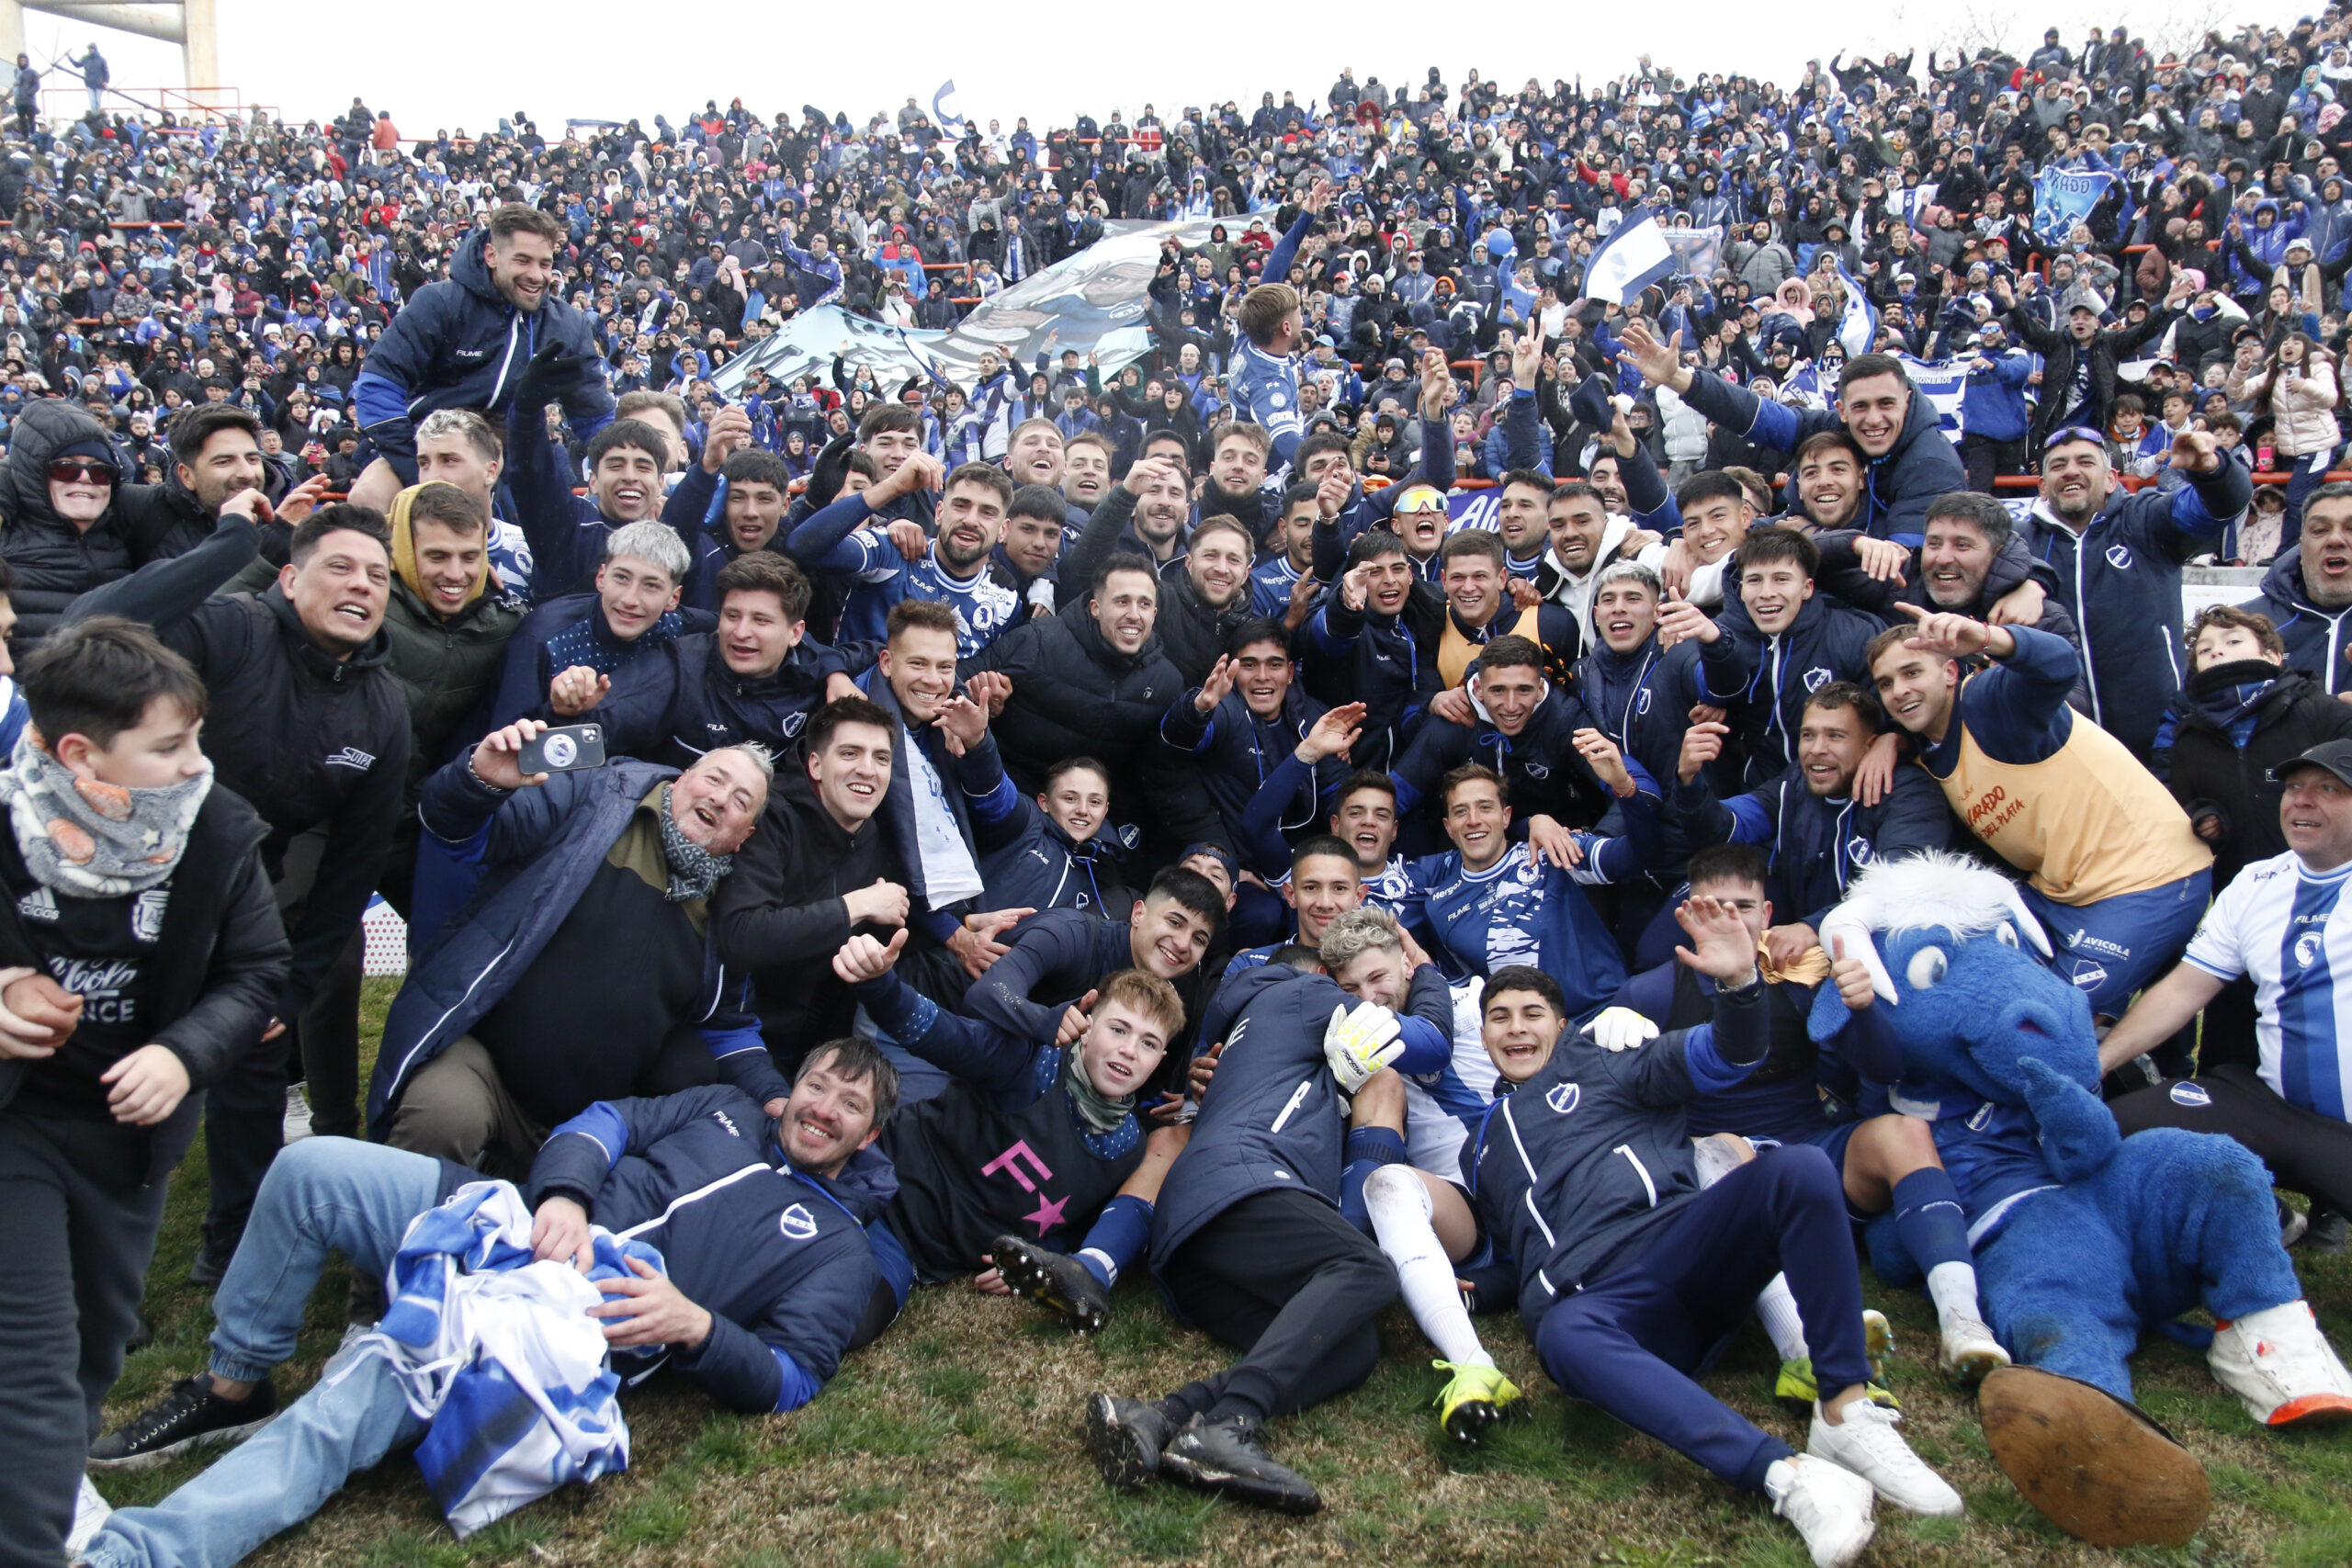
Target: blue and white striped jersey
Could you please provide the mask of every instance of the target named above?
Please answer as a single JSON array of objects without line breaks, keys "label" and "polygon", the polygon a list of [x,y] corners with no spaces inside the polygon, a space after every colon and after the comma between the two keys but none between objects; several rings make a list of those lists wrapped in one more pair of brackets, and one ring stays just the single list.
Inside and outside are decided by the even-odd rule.
[{"label": "blue and white striped jersey", "polygon": [[2270,1087],[2293,1104],[2344,1121],[2352,1100],[2352,1059],[2345,1048],[2352,1032],[2352,911],[2341,897],[2352,876],[2352,863],[2316,874],[2292,852],[2246,866],[2215,900],[2185,953],[2186,961],[2220,979],[2251,976],[2256,987],[2259,1074]]}]

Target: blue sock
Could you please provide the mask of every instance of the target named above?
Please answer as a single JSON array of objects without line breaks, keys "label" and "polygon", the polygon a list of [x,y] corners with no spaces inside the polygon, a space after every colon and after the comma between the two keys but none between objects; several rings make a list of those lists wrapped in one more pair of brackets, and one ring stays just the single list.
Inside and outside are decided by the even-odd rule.
[{"label": "blue sock", "polygon": [[1408,1153],[1401,1134],[1385,1127],[1367,1127],[1350,1130],[1344,1146],[1340,1207],[1343,1217],[1366,1235],[1374,1233],[1363,1196],[1363,1187],[1371,1173],[1384,1165],[1406,1162]]},{"label": "blue sock", "polygon": [[1107,1290],[1115,1283],[1120,1272],[1143,1255],[1148,1247],[1154,1204],[1141,1198],[1121,1194],[1111,1199],[1090,1229],[1076,1257]]},{"label": "blue sock", "polygon": [[1930,1167],[1915,1171],[1895,1184],[1893,1190],[1894,1223],[1905,1247],[1924,1273],[1944,1263],[1973,1264],[1966,1232],[1965,1214],[1954,1184],[1944,1168]]}]

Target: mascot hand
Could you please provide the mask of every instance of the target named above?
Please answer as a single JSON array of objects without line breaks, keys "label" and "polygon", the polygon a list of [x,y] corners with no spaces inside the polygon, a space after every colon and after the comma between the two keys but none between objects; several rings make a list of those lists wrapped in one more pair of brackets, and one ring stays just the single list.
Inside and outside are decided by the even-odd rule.
[{"label": "mascot hand", "polygon": [[2027,1105],[2039,1128],[2042,1151],[2056,1176],[2068,1182],[2085,1179],[2105,1167],[2119,1150],[2122,1136],[2111,1113],[2094,1093],[2034,1057],[2020,1057],[2017,1065],[2025,1080]]},{"label": "mascot hand", "polygon": [[1351,1011],[1343,1007],[1335,1007],[1324,1041],[1326,1060],[1343,1092],[1351,1095],[1405,1051],[1400,1026],[1392,1011],[1371,1002],[1362,1002]]},{"label": "mascot hand", "polygon": [[1660,1030],[1655,1022],[1636,1010],[1623,1007],[1612,1007],[1604,1010],[1587,1026],[1586,1032],[1594,1043],[1604,1051],[1620,1052],[1634,1049],[1658,1035]]}]

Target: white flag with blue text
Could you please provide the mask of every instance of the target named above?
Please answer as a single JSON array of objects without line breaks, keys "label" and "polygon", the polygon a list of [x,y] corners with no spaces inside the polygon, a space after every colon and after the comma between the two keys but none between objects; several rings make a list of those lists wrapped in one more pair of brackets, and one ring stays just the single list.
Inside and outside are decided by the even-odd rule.
[{"label": "white flag with blue text", "polygon": [[1582,298],[1600,299],[1623,305],[1630,304],[1644,289],[1673,274],[1679,265],[1676,251],[1654,214],[1645,212],[1620,224],[1590,258],[1586,270]]},{"label": "white flag with blue text", "polygon": [[1871,351],[1879,321],[1878,311],[1871,303],[1865,291],[1839,263],[1837,272],[1845,288],[1845,301],[1838,331],[1838,339],[1850,358]]},{"label": "white flag with blue text", "polygon": [[1963,434],[1962,404],[1968,370],[1967,360],[1921,361],[1906,355],[1898,356],[1910,379],[1935,410],[1941,431],[1955,443]]}]

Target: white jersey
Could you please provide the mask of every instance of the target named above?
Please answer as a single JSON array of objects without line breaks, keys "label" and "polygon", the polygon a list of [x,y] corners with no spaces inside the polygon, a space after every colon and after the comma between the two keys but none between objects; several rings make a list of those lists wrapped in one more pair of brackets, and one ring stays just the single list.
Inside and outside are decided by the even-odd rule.
[{"label": "white jersey", "polygon": [[1408,1161],[1415,1168],[1452,1182],[1464,1180],[1459,1156],[1468,1136],[1494,1100],[1498,1071],[1483,1045],[1481,1003],[1484,980],[1475,977],[1452,988],[1454,1019],[1452,1059],[1430,1074],[1401,1074],[1408,1100],[1407,1128]]},{"label": "white jersey", "polygon": [[2259,1075],[2289,1102],[2344,1121],[2352,1100],[2352,1062],[2345,1044],[2352,1040],[2352,909],[2341,897],[2352,876],[2352,864],[2314,874],[2293,852],[2245,866],[2215,900],[2185,953],[2186,961],[2219,979],[2250,976],[2256,986]]}]

